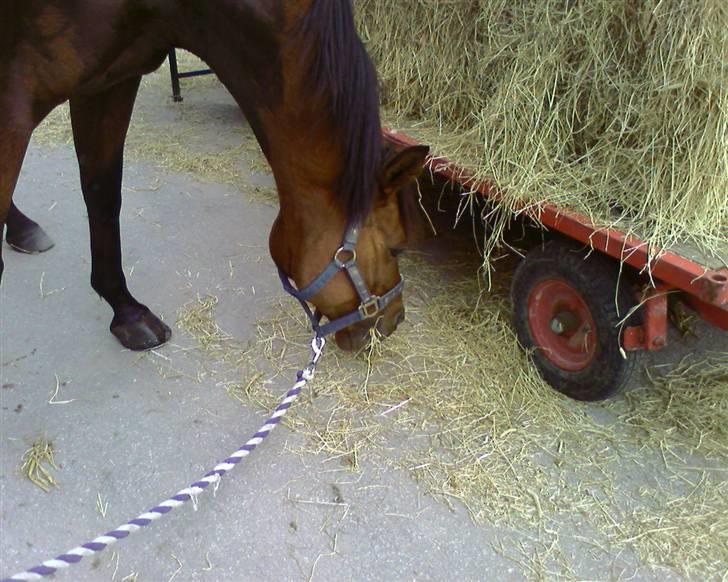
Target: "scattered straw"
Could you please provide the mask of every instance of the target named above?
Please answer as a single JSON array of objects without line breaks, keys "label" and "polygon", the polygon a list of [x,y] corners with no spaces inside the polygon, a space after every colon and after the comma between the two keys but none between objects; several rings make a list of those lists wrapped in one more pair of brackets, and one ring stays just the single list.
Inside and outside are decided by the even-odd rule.
[{"label": "scattered straw", "polygon": [[330,557],[337,555],[338,532],[333,535],[331,551],[327,553],[320,553],[315,559],[311,569],[311,572],[308,578],[308,582],[311,582],[314,578],[316,567],[318,563],[321,558]]},{"label": "scattered straw", "polygon": [[116,580],[117,572],[118,574],[120,556],[118,552],[114,550],[112,553],[110,562],[109,567],[112,563],[114,565],[114,569],[111,578],[113,582]]},{"label": "scattered straw", "polygon": [[20,469],[21,473],[34,484],[40,488],[45,492],[49,492],[51,487],[58,487],[58,483],[50,472],[50,468],[58,470],[54,460],[54,451],[52,443],[45,438],[41,438],[33,443],[31,447],[23,454]]},{"label": "scattered straw", "polygon": [[[728,559],[728,513],[725,508],[728,495],[728,482],[724,479],[716,482],[704,474],[697,479],[686,496],[681,492],[676,496],[668,491],[650,493],[649,506],[634,510],[626,521],[626,539],[617,540],[620,545],[627,546],[631,543],[645,562],[661,564],[685,572],[697,572],[706,571],[725,576]],[[656,512],[652,507],[659,508]]]},{"label": "scattered straw", "polygon": [[66,288],[58,288],[47,291],[44,290],[44,284],[45,272],[42,272],[40,278],[39,282],[39,286],[40,296],[44,299],[64,290]]},{"label": "scattered straw", "polygon": [[[572,401],[545,385],[518,346],[511,328],[508,292],[510,264],[500,260],[490,295],[481,295],[481,283],[471,274],[477,270],[477,257],[471,253],[446,264],[415,255],[400,261],[408,283],[407,320],[394,335],[355,356],[341,353],[331,344],[317,371],[317,380],[287,417],[289,427],[308,436],[300,453],[325,454],[328,461],[356,471],[366,462],[393,463],[408,470],[430,494],[446,503],[465,506],[476,523],[485,522],[526,534],[505,543],[504,550],[530,578],[579,578],[581,561],[563,548],[582,547],[597,559],[629,550],[647,566],[669,568],[690,577],[705,578],[719,574],[728,564],[723,535],[715,533],[728,513],[724,468],[728,460],[727,356],[717,353],[707,361],[687,360],[673,370],[650,370],[649,386],[609,402],[589,405]],[[274,377],[287,374],[306,358],[309,335],[306,319],[296,302],[275,300],[270,317],[257,323],[258,338],[247,348],[229,340],[205,355],[227,365],[236,398],[270,408],[276,400]]]},{"label": "scattered straw", "polygon": [[65,386],[70,382],[66,381],[61,383],[57,374],[54,374],[55,380],[55,389],[48,402],[50,404],[56,404],[58,405],[69,404],[75,401],[77,399],[59,400],[55,400],[58,395],[61,385]]},{"label": "scattered straw", "polygon": [[675,439],[679,441],[681,454],[692,455],[697,454],[711,460],[728,460],[728,400],[728,353],[710,353],[702,357],[688,356],[676,366],[663,372],[658,368],[649,372],[653,377],[649,389],[626,393],[624,399],[611,404],[610,408],[619,414],[619,421],[632,429],[634,434],[638,435],[640,445],[655,448],[668,447]]},{"label": "scattered straw", "polygon": [[179,310],[177,318],[177,327],[188,332],[196,338],[201,347],[209,349],[222,345],[220,344],[231,337],[219,327],[213,317],[213,311],[218,302],[218,297],[210,296],[201,297],[198,295],[196,300],[187,304]]},{"label": "scattered straw", "polygon": [[97,492],[96,504],[96,508],[100,515],[105,518],[106,517],[109,505],[109,502],[105,500],[102,496],[100,492]]},{"label": "scattered straw", "polygon": [[168,582],[172,582],[176,576],[180,573],[183,568],[183,564],[179,559],[178,557],[173,554],[170,554],[174,559],[177,563],[178,567],[177,568],[167,581]]}]

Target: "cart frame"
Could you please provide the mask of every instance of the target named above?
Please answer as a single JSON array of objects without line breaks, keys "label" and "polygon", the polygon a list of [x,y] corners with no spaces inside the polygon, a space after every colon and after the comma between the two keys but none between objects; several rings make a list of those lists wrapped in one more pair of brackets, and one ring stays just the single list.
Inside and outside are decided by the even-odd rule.
[{"label": "cart frame", "polygon": [[[623,341],[624,350],[645,349],[655,351],[667,346],[668,292],[675,290],[683,291],[688,302],[706,321],[724,330],[728,330],[728,268],[711,269],[675,252],[654,247],[638,238],[611,227],[600,227],[583,215],[547,202],[522,207],[523,214],[540,224],[569,238],[589,246],[603,254],[629,265],[649,277],[651,284],[646,287],[642,307],[642,325],[624,328]],[[432,156],[428,162],[428,168],[433,174],[458,184],[469,191],[478,192],[486,198],[497,201],[499,195],[494,185],[486,182],[476,182],[463,170],[446,158]],[[419,144],[415,139],[401,132],[385,129],[383,133],[386,141],[398,148]]]}]

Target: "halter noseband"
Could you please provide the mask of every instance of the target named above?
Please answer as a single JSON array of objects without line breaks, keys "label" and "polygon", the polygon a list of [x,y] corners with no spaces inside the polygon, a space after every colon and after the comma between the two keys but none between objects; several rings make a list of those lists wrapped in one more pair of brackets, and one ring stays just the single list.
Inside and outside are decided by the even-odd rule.
[{"label": "halter noseband", "polygon": [[[359,234],[359,224],[350,224],[345,231],[341,246],[335,252],[333,258],[320,274],[310,283],[298,291],[291,282],[287,274],[278,268],[279,276],[285,291],[298,299],[312,323],[313,329],[319,338],[341,330],[353,324],[375,316],[381,312],[397,295],[401,293],[405,282],[400,278],[399,282],[390,290],[382,296],[373,295],[369,290],[356,264],[356,252],[355,247]],[[320,291],[341,269],[345,271],[358,294],[361,302],[357,309],[345,315],[321,325],[322,314],[318,310],[312,311],[307,302],[312,297]]]}]

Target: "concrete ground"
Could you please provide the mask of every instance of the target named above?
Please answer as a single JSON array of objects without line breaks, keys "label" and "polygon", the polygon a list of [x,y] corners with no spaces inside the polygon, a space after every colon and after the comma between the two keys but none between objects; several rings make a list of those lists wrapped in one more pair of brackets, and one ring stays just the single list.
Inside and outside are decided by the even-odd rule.
[{"label": "concrete ground", "polygon": [[[43,225],[58,244],[47,254],[29,257],[4,248],[6,271],[0,293],[0,573],[10,575],[70,549],[130,519],[190,483],[247,440],[265,418],[260,408],[235,404],[191,352],[195,340],[175,328],[172,342],[154,353],[138,354],[124,350],[107,330],[112,311],[90,289],[87,226],[72,146],[50,147],[36,144],[30,148],[16,194],[18,205]],[[282,427],[225,479],[216,495],[204,494],[196,511],[190,503],[106,551],[57,576],[59,580],[328,580],[523,580],[528,574],[496,551],[492,542],[505,532],[473,524],[465,508],[438,503],[404,472],[372,463],[356,474],[325,457],[293,453],[304,437]],[[267,249],[267,234],[276,211],[269,205],[247,201],[234,187],[197,181],[184,174],[167,173],[147,163],[131,162],[126,165],[122,232],[126,270],[133,293],[174,326],[176,310],[199,295],[211,293],[221,298],[219,315],[226,331],[242,341],[253,339],[255,321],[269,312],[267,300],[283,294]],[[59,488],[45,493],[20,475],[18,467],[23,452],[41,436],[54,442]],[[583,564],[593,580],[627,576],[634,570],[634,556],[617,555],[608,564]],[[275,389],[283,394],[293,381],[295,369],[287,378],[277,378]],[[725,336],[711,332],[707,345],[725,344]],[[663,575],[640,574],[639,579],[664,579]],[[664,351],[659,358],[676,358],[676,352]]]}]

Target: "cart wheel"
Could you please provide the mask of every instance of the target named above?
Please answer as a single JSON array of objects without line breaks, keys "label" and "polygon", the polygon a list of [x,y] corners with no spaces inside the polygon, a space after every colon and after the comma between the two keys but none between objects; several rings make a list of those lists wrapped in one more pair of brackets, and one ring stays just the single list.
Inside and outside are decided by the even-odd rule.
[{"label": "cart wheel", "polygon": [[[555,389],[575,399],[589,401],[606,399],[627,384],[641,357],[641,351],[626,352],[626,359],[620,351],[622,319],[636,305],[626,276],[620,279],[617,262],[595,253],[588,256],[584,250],[559,240],[554,240],[528,254],[515,271],[511,289],[511,296],[514,307],[514,323],[520,343],[527,350],[533,349],[532,358],[544,379]],[[639,314],[634,313],[624,325],[638,325]]]}]

